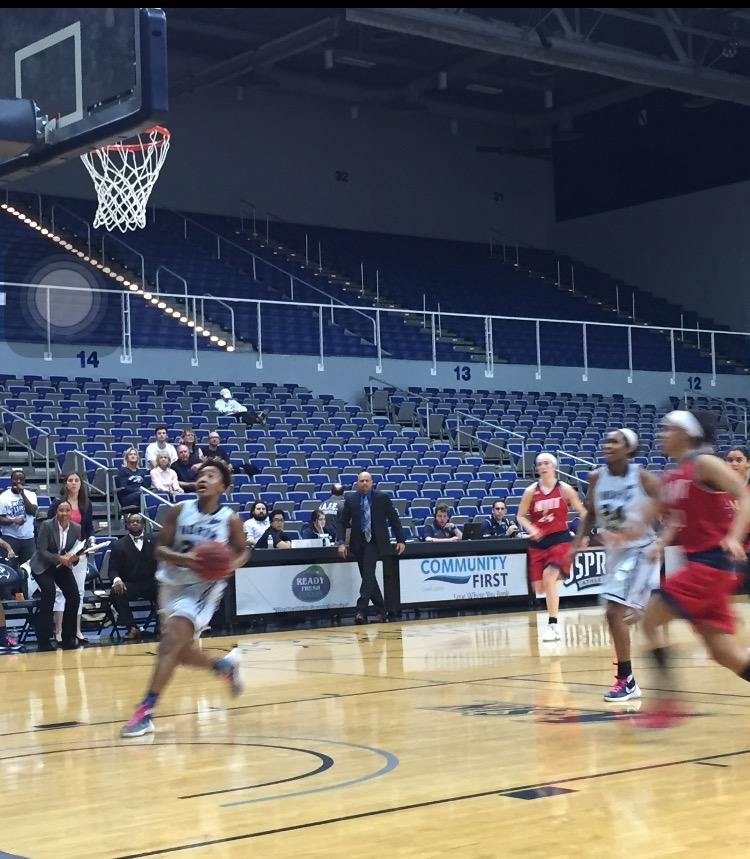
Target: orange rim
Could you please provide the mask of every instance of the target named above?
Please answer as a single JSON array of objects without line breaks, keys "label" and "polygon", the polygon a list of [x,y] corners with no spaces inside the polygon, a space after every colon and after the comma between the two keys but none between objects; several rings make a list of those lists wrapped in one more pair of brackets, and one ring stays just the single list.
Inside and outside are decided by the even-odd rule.
[{"label": "orange rim", "polygon": [[145,130],[142,134],[151,134],[155,132],[161,135],[161,139],[153,141],[148,141],[132,144],[109,144],[92,150],[92,152],[105,151],[140,151],[152,146],[161,146],[170,140],[171,134],[166,128],[157,125]]}]

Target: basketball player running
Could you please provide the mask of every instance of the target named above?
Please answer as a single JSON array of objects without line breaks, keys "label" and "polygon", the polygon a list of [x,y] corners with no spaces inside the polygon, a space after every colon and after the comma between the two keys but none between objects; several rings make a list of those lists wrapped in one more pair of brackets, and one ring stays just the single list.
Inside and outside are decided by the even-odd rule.
[{"label": "basketball player running", "polygon": [[224,461],[208,458],[196,473],[197,500],[185,502],[172,508],[160,534],[156,554],[160,562],[156,576],[159,583],[159,609],[164,619],[156,662],[146,695],[121,730],[121,737],[137,737],[154,731],[152,715],[160,695],[169,682],[178,664],[210,669],[228,681],[235,696],[241,694],[242,688],[239,672],[239,655],[237,648],[218,660],[212,659],[195,646],[195,640],[214,614],[226,587],[226,581],[207,581],[198,574],[199,564],[193,549],[203,541],[217,541],[228,544],[232,552],[231,566],[233,570],[245,564],[248,557],[242,521],[230,508],[220,505],[220,496],[232,483],[231,470]]},{"label": "basketball player running", "polygon": [[545,642],[560,641],[560,635],[557,623],[559,604],[558,581],[567,571],[570,565],[572,539],[568,525],[569,507],[573,507],[580,517],[585,516],[585,509],[576,492],[571,486],[557,479],[557,459],[551,454],[543,452],[536,457],[536,464],[539,480],[528,487],[524,492],[518,509],[517,523],[528,532],[532,542],[528,547],[529,576],[538,597],[545,596],[548,615],[548,625],[542,637]]},{"label": "basketball player running", "polygon": [[[668,689],[668,654],[660,635],[660,627],[675,617],[686,618],[702,638],[713,660],[750,682],[750,654],[736,639],[730,601],[742,578],[737,571],[745,561],[744,543],[750,521],[750,494],[736,474],[712,452],[714,425],[711,415],[673,410],[662,421],[661,444],[664,454],[678,461],[676,467],[664,473],[661,501],[666,509],[666,527],[654,549],[674,542],[681,547],[686,556],[685,564],[667,578],[664,586],[653,594],[646,608],[643,629],[662,676],[660,686]],[[651,728],[666,727],[681,715],[675,699],[664,698],[651,712],[641,713],[636,723]]]},{"label": "basketball player running", "polygon": [[616,682],[603,697],[606,702],[622,702],[641,697],[641,691],[632,674],[629,625],[641,618],[652,591],[659,586],[660,563],[658,559],[647,558],[647,554],[656,537],[652,524],[657,514],[660,490],[659,478],[629,461],[638,448],[638,437],[632,430],[625,428],[608,433],[602,446],[606,465],[589,473],[586,511],[573,544],[573,553],[579,550],[596,523],[598,535],[605,545],[607,575],[602,596],[606,604],[606,617],[613,639],[617,660]]}]

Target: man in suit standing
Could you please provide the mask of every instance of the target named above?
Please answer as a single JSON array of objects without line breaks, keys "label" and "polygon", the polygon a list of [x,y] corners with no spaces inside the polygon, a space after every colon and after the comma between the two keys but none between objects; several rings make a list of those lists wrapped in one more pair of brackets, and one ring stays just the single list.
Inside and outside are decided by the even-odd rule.
[{"label": "man in suit standing", "polygon": [[351,527],[350,548],[357,561],[362,579],[362,583],[354,623],[363,624],[368,622],[367,615],[369,603],[372,602],[378,612],[374,618],[375,622],[386,622],[387,614],[384,599],[375,576],[376,563],[390,551],[389,524],[396,537],[396,554],[401,555],[405,548],[403,531],[398,514],[388,494],[373,489],[372,477],[369,472],[363,471],[358,475],[356,490],[346,496],[337,525],[338,555],[346,560],[347,548],[345,544],[346,530]]},{"label": "man in suit standing", "polygon": [[79,559],[79,555],[71,554],[70,550],[81,540],[81,527],[70,521],[71,507],[67,500],[61,500],[57,506],[55,518],[44,521],[39,529],[35,552],[30,561],[30,567],[41,592],[41,598],[37,626],[38,651],[50,651],[56,649],[51,642],[53,630],[53,609],[55,598],[55,584],[59,587],[65,599],[62,627],[61,649],[74,649],[79,646],[76,634],[79,591],[72,569]]},{"label": "man in suit standing", "polygon": [[141,599],[157,600],[157,586],[155,578],[157,564],[154,552],[154,543],[151,537],[144,534],[145,520],[141,514],[135,513],[127,517],[126,526],[129,533],[118,540],[111,551],[108,570],[112,585],[110,596],[112,604],[120,620],[128,626],[128,631],[124,637],[125,641],[138,641],[142,636],[142,631],[135,622],[130,605],[130,600]]}]

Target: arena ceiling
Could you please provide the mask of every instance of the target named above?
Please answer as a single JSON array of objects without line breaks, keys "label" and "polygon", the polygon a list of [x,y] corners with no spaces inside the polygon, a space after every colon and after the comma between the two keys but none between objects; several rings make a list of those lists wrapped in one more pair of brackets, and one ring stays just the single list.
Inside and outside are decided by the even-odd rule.
[{"label": "arena ceiling", "polygon": [[236,86],[239,99],[248,87],[280,90],[337,101],[361,108],[371,105],[473,120],[494,126],[506,146],[543,151],[557,141],[576,138],[575,118],[655,93],[664,94],[687,111],[723,101],[750,107],[750,8],[539,8],[344,8],[298,9],[166,8],[172,96],[224,85]]}]

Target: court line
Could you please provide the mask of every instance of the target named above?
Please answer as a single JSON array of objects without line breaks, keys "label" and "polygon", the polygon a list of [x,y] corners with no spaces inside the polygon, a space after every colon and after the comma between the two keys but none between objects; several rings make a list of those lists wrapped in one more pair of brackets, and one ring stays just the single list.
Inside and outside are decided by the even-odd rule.
[{"label": "court line", "polygon": [[529,784],[502,789],[497,789],[386,808],[379,809],[299,824],[181,845],[118,856],[114,859],[140,859],[204,847],[296,831],[365,818],[442,805],[491,796],[501,796],[521,790],[559,785],[670,767],[693,763],[709,762],[713,760],[750,754],[750,748],[736,751],[720,754],[640,766],[623,769]]}]

